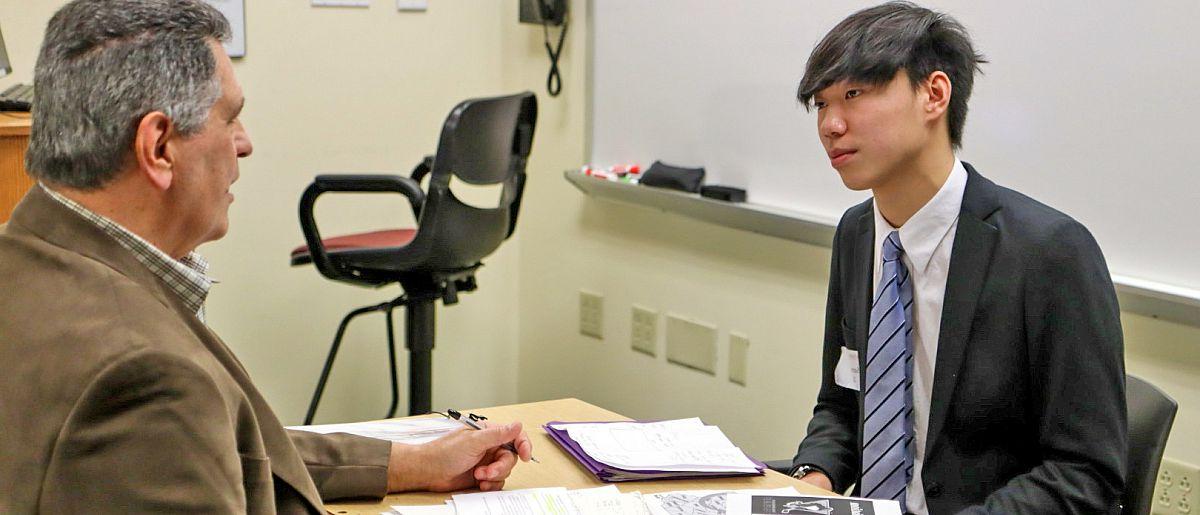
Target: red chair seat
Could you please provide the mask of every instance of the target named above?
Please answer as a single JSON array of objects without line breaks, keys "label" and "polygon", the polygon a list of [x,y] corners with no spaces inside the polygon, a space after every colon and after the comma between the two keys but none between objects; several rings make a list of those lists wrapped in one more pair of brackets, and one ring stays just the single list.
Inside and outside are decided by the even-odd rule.
[{"label": "red chair seat", "polygon": [[[416,229],[393,229],[353,234],[322,239],[326,251],[331,252],[340,250],[386,248],[393,247],[403,247],[410,243],[415,237]],[[303,245],[294,249],[291,254],[292,259],[309,254],[309,249],[307,245]]]}]

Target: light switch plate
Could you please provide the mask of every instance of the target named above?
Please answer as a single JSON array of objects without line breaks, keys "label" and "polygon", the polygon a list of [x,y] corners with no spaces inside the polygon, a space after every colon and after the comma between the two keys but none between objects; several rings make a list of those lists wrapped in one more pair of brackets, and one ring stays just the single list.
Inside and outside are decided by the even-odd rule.
[{"label": "light switch plate", "polygon": [[689,319],[680,315],[668,314],[667,319],[666,339],[667,347],[667,360],[672,363],[707,373],[711,375],[715,375],[717,357],[717,328],[707,323]]},{"label": "light switch plate", "polygon": [[743,386],[747,386],[747,373],[748,351],[750,342],[747,336],[737,333],[730,332],[729,341],[729,381]]}]

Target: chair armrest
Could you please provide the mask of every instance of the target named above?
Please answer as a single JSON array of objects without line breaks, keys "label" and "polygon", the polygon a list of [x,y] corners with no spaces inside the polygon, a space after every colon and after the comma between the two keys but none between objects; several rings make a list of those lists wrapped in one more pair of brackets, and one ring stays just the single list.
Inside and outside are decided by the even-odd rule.
[{"label": "chair armrest", "polygon": [[421,162],[416,165],[410,174],[410,178],[419,184],[424,177],[431,172],[434,158],[434,156],[430,155],[423,158]]},{"label": "chair armrest", "polygon": [[361,283],[360,279],[337,268],[329,257],[325,249],[314,217],[313,210],[317,197],[327,192],[396,192],[405,195],[411,204],[414,214],[418,219],[426,196],[416,181],[397,175],[356,175],[318,175],[303,193],[299,207],[299,215],[302,229],[313,263],[323,275],[332,279]]}]

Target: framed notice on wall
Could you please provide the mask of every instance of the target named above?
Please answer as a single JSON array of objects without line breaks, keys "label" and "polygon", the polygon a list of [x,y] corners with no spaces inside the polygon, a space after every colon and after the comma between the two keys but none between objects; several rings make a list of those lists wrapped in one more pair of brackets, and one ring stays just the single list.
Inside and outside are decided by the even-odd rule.
[{"label": "framed notice on wall", "polygon": [[232,39],[224,44],[226,50],[230,57],[244,57],[246,52],[245,19],[245,13],[244,0],[205,0],[219,10],[228,20],[231,26],[232,32]]}]

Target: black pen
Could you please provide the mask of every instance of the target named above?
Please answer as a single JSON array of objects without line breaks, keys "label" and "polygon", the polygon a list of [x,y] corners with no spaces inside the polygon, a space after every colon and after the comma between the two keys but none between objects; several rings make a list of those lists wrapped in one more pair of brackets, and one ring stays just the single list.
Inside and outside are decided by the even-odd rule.
[{"label": "black pen", "polygon": [[[486,417],[479,415],[468,413],[465,417],[462,413],[452,409],[447,409],[447,413],[437,413],[446,417],[463,423],[468,427],[474,430],[481,430],[484,428],[476,422],[486,420]],[[512,442],[507,442],[500,447],[510,451],[519,458],[519,453]],[[530,460],[536,463],[541,463],[531,455]]]}]

